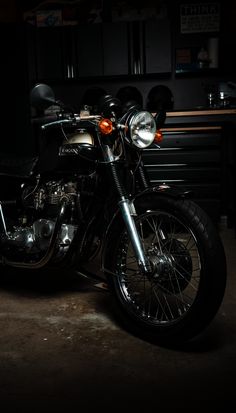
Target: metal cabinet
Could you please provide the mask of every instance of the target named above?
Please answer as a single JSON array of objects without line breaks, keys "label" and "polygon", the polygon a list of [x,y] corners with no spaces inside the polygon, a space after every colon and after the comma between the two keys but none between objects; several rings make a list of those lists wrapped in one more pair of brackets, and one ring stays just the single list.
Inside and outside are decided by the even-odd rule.
[{"label": "metal cabinet", "polygon": [[76,58],[75,69],[73,77],[77,78],[84,77],[94,77],[103,75],[103,64],[102,41],[102,28],[101,24],[92,24],[90,25],[81,25],[77,27],[74,27],[74,37],[76,53]]},{"label": "metal cabinet", "polygon": [[64,78],[65,74],[64,60],[63,39],[63,32],[60,27],[49,27],[45,28],[36,29],[35,33],[36,71],[36,75],[38,80],[42,79],[53,80],[60,80]]},{"label": "metal cabinet", "polygon": [[162,73],[166,73],[171,72],[172,68],[171,55],[171,36],[170,21],[167,19],[161,19],[158,21],[150,21],[144,23],[145,50],[145,74]]},{"label": "metal cabinet", "polygon": [[109,23],[101,23],[79,26],[74,28],[76,55],[76,63],[75,78],[88,77],[107,76],[128,75],[129,71],[128,54],[128,23],[124,22],[120,22],[115,24]]},{"label": "metal cabinet", "polygon": [[36,27],[26,28],[28,53],[29,77],[34,81],[58,81],[63,80],[91,78],[114,76],[147,75],[171,72],[171,61],[170,26],[166,19],[157,23],[152,21],[126,22],[82,24],[71,27]]},{"label": "metal cabinet", "polygon": [[129,74],[129,47],[128,22],[119,22],[115,24],[111,23],[107,23],[103,24],[102,29],[103,51],[103,76],[120,76]]},{"label": "metal cabinet", "polygon": [[163,140],[159,149],[155,147],[145,150],[143,157],[150,179],[153,184],[159,184],[164,182],[171,185],[176,185],[187,190],[191,191],[191,198],[195,201],[217,222],[221,214],[222,198],[222,173],[223,169],[222,148],[222,125],[206,125],[199,126],[172,126],[163,129]]}]

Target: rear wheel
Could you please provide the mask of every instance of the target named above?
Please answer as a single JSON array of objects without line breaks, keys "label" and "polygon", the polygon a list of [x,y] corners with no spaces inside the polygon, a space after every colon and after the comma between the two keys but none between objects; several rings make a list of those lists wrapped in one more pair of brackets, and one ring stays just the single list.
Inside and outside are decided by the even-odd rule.
[{"label": "rear wheel", "polygon": [[226,265],[223,247],[218,233],[205,213],[194,203],[188,200],[177,200],[170,198],[152,196],[148,202],[148,208],[141,204],[136,206],[138,213],[136,224],[145,251],[151,263],[152,273],[147,275],[140,271],[126,228],[117,228],[115,236],[115,253],[110,261],[110,268],[113,275],[109,276],[109,284],[115,298],[115,304],[121,318],[128,328],[137,334],[161,341],[175,344],[191,339],[203,330],[213,318],[218,310],[224,295],[226,276]]}]

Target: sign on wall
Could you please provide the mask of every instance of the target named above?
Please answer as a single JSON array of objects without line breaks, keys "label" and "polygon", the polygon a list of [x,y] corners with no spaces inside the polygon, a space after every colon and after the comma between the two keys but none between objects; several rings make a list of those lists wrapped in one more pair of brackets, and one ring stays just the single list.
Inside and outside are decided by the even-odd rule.
[{"label": "sign on wall", "polygon": [[218,32],[220,28],[220,4],[216,2],[212,3],[196,3],[184,4],[180,5],[180,17],[181,33],[190,33],[213,32]]}]

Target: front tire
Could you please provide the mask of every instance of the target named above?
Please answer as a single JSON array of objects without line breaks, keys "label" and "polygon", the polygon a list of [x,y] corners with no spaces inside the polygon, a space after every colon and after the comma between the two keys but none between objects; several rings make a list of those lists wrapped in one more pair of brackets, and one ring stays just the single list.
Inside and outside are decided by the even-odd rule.
[{"label": "front tire", "polygon": [[223,299],[226,281],[226,263],[224,251],[219,235],[217,231],[209,218],[201,208],[190,200],[179,200],[163,196],[153,196],[137,200],[135,207],[138,213],[136,220],[137,228],[146,253],[151,262],[153,270],[151,275],[143,274],[139,268],[126,229],[118,223],[114,236],[109,244],[113,245],[114,249],[107,263],[112,274],[108,276],[108,283],[113,294],[115,306],[120,318],[126,327],[136,335],[162,343],[176,345],[191,339],[201,332],[207,326],[217,313]]}]

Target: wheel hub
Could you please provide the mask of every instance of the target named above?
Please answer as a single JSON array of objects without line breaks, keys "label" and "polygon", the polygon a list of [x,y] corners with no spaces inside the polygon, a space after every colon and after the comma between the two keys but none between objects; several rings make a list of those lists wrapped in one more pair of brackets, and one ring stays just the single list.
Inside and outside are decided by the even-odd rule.
[{"label": "wheel hub", "polygon": [[161,250],[155,245],[149,252],[149,257],[153,270],[151,277],[151,281],[156,283],[159,287],[171,292],[171,293],[175,292],[176,293],[184,290],[187,286],[191,278],[192,272],[192,260],[190,255],[186,247],[180,241],[175,239],[172,239],[165,243],[165,247]]}]

